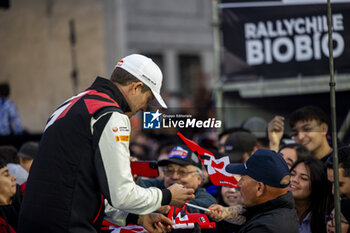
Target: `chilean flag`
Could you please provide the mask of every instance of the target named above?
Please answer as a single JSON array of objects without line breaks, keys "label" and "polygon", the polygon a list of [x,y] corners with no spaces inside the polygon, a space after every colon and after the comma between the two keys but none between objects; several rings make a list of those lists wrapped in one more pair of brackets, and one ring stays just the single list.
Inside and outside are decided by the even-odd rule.
[{"label": "chilean flag", "polygon": [[211,181],[214,185],[221,185],[233,187],[238,188],[237,184],[238,182],[232,174],[228,173],[225,169],[228,164],[230,164],[229,157],[227,156],[221,157],[223,158],[216,159],[213,153],[201,147],[193,141],[188,139],[179,132],[177,134],[193,152],[197,154],[198,157],[204,165],[207,165],[207,170],[209,177]]},{"label": "chilean flag", "polygon": [[[196,213],[189,213],[186,209],[186,205],[184,205],[180,208],[175,207],[170,205],[170,210],[167,217],[176,224],[171,226],[174,229],[193,229],[197,226],[202,229],[216,228],[216,222],[210,222],[208,217],[204,214]],[[102,225],[101,232],[116,233],[147,233],[148,231],[141,226],[135,225],[130,225],[123,227],[117,225],[111,221],[104,219]]]},{"label": "chilean flag", "polygon": [[207,215],[199,213],[189,213],[186,209],[186,205],[182,205],[184,206],[181,208],[177,208],[173,206],[170,206],[170,210],[168,214],[168,218],[174,222],[173,229],[191,229],[196,228],[196,224],[200,229],[216,228],[216,223],[214,222],[210,222],[207,216]]}]

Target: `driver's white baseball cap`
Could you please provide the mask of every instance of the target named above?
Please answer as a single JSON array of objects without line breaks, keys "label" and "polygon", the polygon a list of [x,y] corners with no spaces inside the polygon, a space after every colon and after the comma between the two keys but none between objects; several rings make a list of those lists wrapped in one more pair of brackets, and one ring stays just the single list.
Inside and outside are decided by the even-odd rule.
[{"label": "driver's white baseball cap", "polygon": [[134,76],[141,81],[150,88],[154,96],[158,102],[163,108],[168,108],[161,96],[160,93],[162,82],[163,77],[160,68],[149,58],[145,56],[138,54],[133,54],[123,58],[117,63],[116,67],[119,67],[125,70]]}]

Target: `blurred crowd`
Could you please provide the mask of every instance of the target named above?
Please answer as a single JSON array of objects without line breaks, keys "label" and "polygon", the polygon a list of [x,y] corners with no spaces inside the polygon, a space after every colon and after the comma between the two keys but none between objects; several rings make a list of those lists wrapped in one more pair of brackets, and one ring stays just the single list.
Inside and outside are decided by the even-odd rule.
[{"label": "blurred crowd", "polygon": [[[242,122],[241,127],[229,128],[220,133],[213,129],[205,131],[201,130],[185,129],[178,130],[190,139],[196,142],[202,147],[212,152],[216,158],[229,157],[230,163],[239,164],[245,164],[253,154],[262,149],[267,149],[276,152],[277,156],[282,156],[289,169],[288,192],[292,195],[294,203],[293,208],[296,212],[299,232],[335,232],[333,200],[334,191],[333,160],[334,151],[329,132],[330,125],[328,117],[320,108],[312,106],[306,106],[292,112],[289,116],[276,116],[268,121],[256,115]],[[240,188],[213,185],[207,173],[207,169],[181,140],[176,135],[177,129],[159,130],[141,130],[138,119],[131,120],[134,129],[131,137],[129,149],[132,161],[158,161],[159,177],[142,177],[134,176],[135,182],[142,187],[150,187],[167,188],[176,183],[195,190],[195,198],[190,203],[205,208],[226,211],[225,215],[215,215],[214,211],[208,216],[217,221],[216,233],[239,232],[242,227],[242,222],[230,221],[230,207],[240,206],[244,209],[247,204],[248,197],[241,193]],[[11,144],[0,146],[0,232],[16,232],[21,200],[25,192],[25,187],[32,163],[35,159],[39,146],[39,142],[29,141],[24,143],[18,148]],[[343,233],[350,232],[350,201],[350,147],[338,140],[339,170],[339,182],[341,199],[341,228]],[[21,124],[13,104],[7,100],[8,92],[4,86],[1,93],[1,104],[7,107],[2,107],[1,113],[0,132],[4,135],[21,133]],[[191,112],[190,116],[206,119],[213,116],[211,111]],[[188,207],[187,211],[191,213],[205,213],[205,211],[195,208]],[[169,205],[159,210],[166,215],[169,211]],[[292,133],[288,136],[285,129],[288,123]],[[211,107],[207,100],[207,108]],[[238,187],[242,187],[241,180]],[[6,124],[4,119],[9,120]]]}]

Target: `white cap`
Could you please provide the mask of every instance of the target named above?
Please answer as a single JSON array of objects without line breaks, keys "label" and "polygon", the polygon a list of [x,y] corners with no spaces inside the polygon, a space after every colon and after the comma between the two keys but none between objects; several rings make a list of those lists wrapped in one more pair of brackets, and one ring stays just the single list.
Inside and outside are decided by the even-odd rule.
[{"label": "white cap", "polygon": [[154,96],[158,102],[163,108],[168,108],[161,96],[160,91],[162,83],[162,73],[159,67],[149,58],[145,56],[138,54],[132,54],[121,59],[116,66],[121,68],[125,70],[134,76],[141,81],[150,88]]}]

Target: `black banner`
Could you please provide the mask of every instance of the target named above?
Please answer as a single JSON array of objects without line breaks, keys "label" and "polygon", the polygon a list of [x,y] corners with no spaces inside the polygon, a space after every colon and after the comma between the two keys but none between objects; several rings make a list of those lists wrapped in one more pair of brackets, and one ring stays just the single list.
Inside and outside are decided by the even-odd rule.
[{"label": "black banner", "polygon": [[[235,1],[224,0],[221,6],[221,27],[223,39],[222,75],[229,80],[248,79],[255,79],[259,77],[270,78],[277,78],[329,74],[328,47],[327,4],[284,4],[279,1],[260,2],[251,1],[240,4]],[[332,3],[333,41],[334,70],[339,73],[350,73],[350,0],[349,3]]]}]

